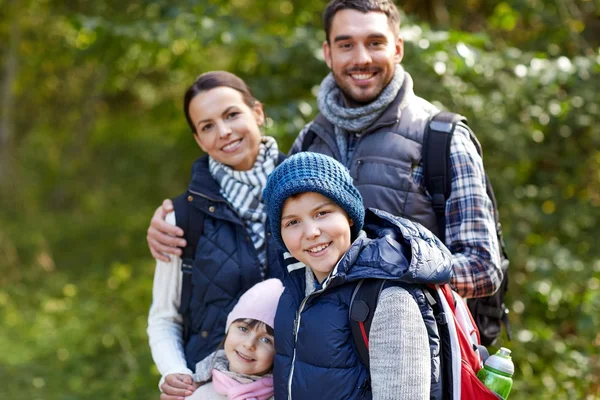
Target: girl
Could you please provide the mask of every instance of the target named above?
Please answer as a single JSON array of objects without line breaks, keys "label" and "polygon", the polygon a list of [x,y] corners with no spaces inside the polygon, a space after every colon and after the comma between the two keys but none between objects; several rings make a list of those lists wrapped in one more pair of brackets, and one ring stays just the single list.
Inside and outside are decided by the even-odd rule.
[{"label": "girl", "polygon": [[273,379],[271,373],[275,352],[273,340],[273,322],[278,300],[284,288],[278,279],[270,279],[256,285],[242,295],[239,301],[227,318],[227,327],[223,350],[219,350],[196,365],[196,372],[193,377],[198,387],[189,400],[245,400],[249,399],[264,400],[273,397]]},{"label": "girl", "polygon": [[192,176],[186,196],[189,208],[179,209],[168,215],[167,221],[174,226],[178,216],[195,214],[201,221],[181,218],[202,227],[191,269],[191,293],[189,302],[182,302],[182,259],[176,256],[168,262],[157,260],[153,290],[153,300],[148,319],[148,333],[153,359],[162,376],[159,385],[162,392],[161,400],[180,400],[192,394],[195,388],[191,380],[192,371],[196,364],[215,351],[224,336],[227,316],[241,295],[255,284],[265,279],[282,277],[277,245],[271,245],[261,194],[269,174],[284,158],[273,138],[260,135],[265,118],[262,106],[242,80],[229,72],[214,71],[202,74],[186,92],[184,98],[184,113],[196,143],[207,154],[200,157],[192,167]]},{"label": "girl", "polygon": [[[451,254],[433,234],[419,225],[378,210],[364,210],[361,197],[345,167],[332,158],[320,154],[305,152],[290,157],[270,175],[264,194],[274,239],[299,262],[288,266],[289,275],[285,279],[285,290],[279,302],[275,320],[275,395],[277,399],[311,400],[318,399],[429,399],[432,367],[440,367],[431,361],[428,328],[419,308],[428,306],[418,286],[423,284],[448,282],[450,276]],[[388,281],[379,298],[370,330],[369,345],[370,368],[361,362],[351,334],[349,311],[353,292],[358,282],[366,278],[374,278]]]}]

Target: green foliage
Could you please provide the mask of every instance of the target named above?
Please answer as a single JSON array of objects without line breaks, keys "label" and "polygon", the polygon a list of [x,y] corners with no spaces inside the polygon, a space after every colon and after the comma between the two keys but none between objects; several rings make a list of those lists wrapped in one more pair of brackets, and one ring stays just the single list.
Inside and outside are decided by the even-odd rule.
[{"label": "green foliage", "polygon": [[[157,398],[158,373],[152,363],[145,331],[152,284],[153,264],[144,240],[150,216],[162,199],[184,191],[192,161],[200,154],[181,113],[182,93],[200,72],[222,68],[243,76],[263,103],[270,118],[266,133],[275,136],[286,151],[300,128],[316,114],[315,89],[328,71],[320,53],[323,39],[319,18],[326,1],[209,0],[120,2],[0,0],[0,88],[9,87],[8,96],[0,95],[0,260],[0,397],[54,400],[119,398],[128,399]],[[512,0],[503,3],[471,0],[455,2],[440,12],[438,2],[406,2],[405,9],[414,13],[403,19],[402,30],[406,49],[403,64],[413,76],[418,95],[467,116],[484,147],[486,168],[495,186],[511,260],[509,301],[514,341],[497,343],[512,348],[516,365],[515,384],[511,398],[600,399],[600,249],[594,244],[600,233],[600,107],[596,99],[600,88],[600,51],[597,1],[560,2]],[[18,73],[11,78],[8,67],[12,58],[17,59]],[[449,14],[446,22],[431,15],[442,15]]]}]

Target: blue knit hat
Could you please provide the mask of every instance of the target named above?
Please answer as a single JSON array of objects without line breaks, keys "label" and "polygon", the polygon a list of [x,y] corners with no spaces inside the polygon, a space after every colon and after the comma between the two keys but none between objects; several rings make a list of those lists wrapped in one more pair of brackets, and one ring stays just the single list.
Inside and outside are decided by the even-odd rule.
[{"label": "blue knit hat", "polygon": [[283,206],[286,200],[293,195],[310,192],[318,193],[332,200],[344,210],[354,223],[351,227],[352,237],[356,237],[363,226],[365,212],[362,197],[359,192],[353,184],[353,180],[348,171],[342,164],[330,157],[321,154],[309,152],[300,152],[288,158],[275,169],[270,175],[263,193],[263,197],[267,210],[273,237],[282,248],[287,250],[281,235],[281,217]]}]

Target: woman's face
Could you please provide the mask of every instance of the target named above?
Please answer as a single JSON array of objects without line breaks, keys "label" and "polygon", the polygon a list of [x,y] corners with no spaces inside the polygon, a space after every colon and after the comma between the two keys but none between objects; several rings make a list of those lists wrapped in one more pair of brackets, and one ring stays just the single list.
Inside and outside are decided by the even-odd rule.
[{"label": "woman's face", "polygon": [[262,375],[271,370],[275,353],[273,336],[268,334],[265,328],[262,324],[249,327],[245,320],[234,322],[230,325],[224,345],[225,354],[229,362],[229,371],[250,375]]},{"label": "woman's face", "polygon": [[215,160],[239,171],[248,170],[252,168],[259,152],[261,136],[259,127],[265,121],[261,103],[257,102],[254,106],[250,107],[245,103],[240,92],[229,87],[218,87],[198,93],[189,104],[189,115],[196,129],[194,137],[200,148]]}]

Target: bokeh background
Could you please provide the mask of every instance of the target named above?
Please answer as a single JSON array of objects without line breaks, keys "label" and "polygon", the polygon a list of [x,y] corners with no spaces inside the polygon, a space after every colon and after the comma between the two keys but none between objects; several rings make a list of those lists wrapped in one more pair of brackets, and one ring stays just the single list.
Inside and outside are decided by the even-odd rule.
[{"label": "bokeh background", "polygon": [[[315,115],[317,86],[328,71],[321,57],[323,0],[134,0],[0,0],[0,399],[63,400],[86,399],[158,399],[158,374],[152,362],[145,332],[154,265],[144,240],[150,217],[163,198],[176,196],[186,188],[191,164],[200,153],[186,125],[181,109],[183,92],[199,73],[220,68],[243,76],[263,103],[270,119],[265,133],[276,137],[285,152],[301,127]],[[417,93],[447,109],[466,115],[483,144],[485,165],[495,187],[511,261],[508,301],[514,340],[497,342],[512,349],[517,370],[511,399],[600,399],[600,104],[600,2],[596,0],[452,0],[404,0],[402,30],[406,48],[403,65],[414,76]]]}]

